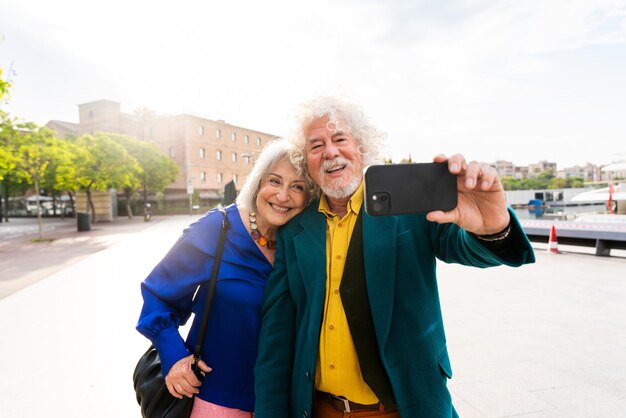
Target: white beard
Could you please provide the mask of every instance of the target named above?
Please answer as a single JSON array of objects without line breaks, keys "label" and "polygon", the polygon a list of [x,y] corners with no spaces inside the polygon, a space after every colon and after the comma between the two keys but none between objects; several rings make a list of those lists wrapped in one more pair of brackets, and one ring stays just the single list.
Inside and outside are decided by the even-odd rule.
[{"label": "white beard", "polygon": [[326,171],[340,165],[345,165],[345,169],[348,170],[352,168],[354,164],[350,161],[341,157],[336,157],[335,159],[323,162],[320,168],[320,175],[321,183],[320,187],[324,194],[331,198],[338,199],[343,199],[349,197],[356,192],[362,180],[357,176],[352,177],[348,183],[342,186],[343,178],[327,181],[325,181]]}]

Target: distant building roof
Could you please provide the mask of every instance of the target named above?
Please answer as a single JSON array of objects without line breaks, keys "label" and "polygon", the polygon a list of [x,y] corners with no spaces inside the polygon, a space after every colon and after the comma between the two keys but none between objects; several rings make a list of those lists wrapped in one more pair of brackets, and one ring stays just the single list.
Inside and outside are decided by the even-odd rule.
[{"label": "distant building roof", "polygon": [[57,127],[70,132],[74,132],[78,133],[79,131],[79,125],[80,124],[63,121],[57,120],[51,120],[44,125],[54,130],[56,126]]},{"label": "distant building roof", "polygon": [[78,106],[93,104],[102,103],[108,103],[120,105],[121,103],[116,101],[105,99],[101,99],[99,100],[78,104]]}]

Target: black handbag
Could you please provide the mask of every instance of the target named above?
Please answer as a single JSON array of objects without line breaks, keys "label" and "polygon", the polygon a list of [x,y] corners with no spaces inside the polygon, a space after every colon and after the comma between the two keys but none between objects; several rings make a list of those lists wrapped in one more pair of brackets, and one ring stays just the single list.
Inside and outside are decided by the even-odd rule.
[{"label": "black handbag", "polygon": [[[165,380],[162,374],[160,357],[155,347],[151,345],[138,361],[133,374],[133,382],[137,400],[141,408],[142,418],[188,418],[191,414],[194,398],[185,397],[179,399],[171,395],[166,387]],[[217,276],[222,255],[226,232],[229,226],[225,210],[221,209],[223,221],[211,276],[209,281],[207,294],[197,341],[194,350],[194,361],[191,367],[198,378],[202,378],[202,371],[196,366],[201,356],[201,352],[208,323],[211,302],[215,291]]]}]

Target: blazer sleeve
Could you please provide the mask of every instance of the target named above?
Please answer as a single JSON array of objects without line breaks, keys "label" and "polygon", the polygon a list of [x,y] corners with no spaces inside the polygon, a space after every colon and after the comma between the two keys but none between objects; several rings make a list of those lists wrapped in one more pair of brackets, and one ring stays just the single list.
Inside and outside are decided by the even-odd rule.
[{"label": "blazer sleeve", "polygon": [[535,262],[535,256],[531,244],[513,210],[509,208],[511,219],[511,232],[507,238],[507,242],[503,250],[496,251],[492,248],[483,244],[480,240],[470,233],[453,224],[442,224],[430,223],[426,226],[430,231],[432,245],[436,255],[441,260],[448,263],[457,263],[481,268],[502,265],[513,267]]},{"label": "blazer sleeve", "polygon": [[221,226],[221,214],[213,215],[214,211],[209,213],[186,229],[175,244],[141,284],[141,293],[144,301],[136,329],[151,341],[158,351],[161,359],[163,376],[166,376],[173,364],[190,354],[177,328],[185,324],[192,312],[193,296],[199,284],[208,278],[213,264],[219,231]]},{"label": "blazer sleeve", "polygon": [[296,313],[288,281],[285,254],[285,241],[284,234],[279,230],[273,273],[270,276],[265,289],[265,297],[262,309],[262,322],[259,340],[259,347],[255,370],[255,418],[288,418],[290,401],[292,368],[294,359],[295,335],[295,321]]}]

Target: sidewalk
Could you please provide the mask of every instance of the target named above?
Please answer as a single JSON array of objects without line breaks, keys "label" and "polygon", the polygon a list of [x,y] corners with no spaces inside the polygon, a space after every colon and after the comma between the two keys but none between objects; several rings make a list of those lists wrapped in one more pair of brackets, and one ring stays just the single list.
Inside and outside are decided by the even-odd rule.
[{"label": "sidewalk", "polygon": [[[158,219],[144,224],[143,220],[96,226],[85,234],[68,231],[50,246],[61,245],[64,257],[71,256],[55,274],[43,275],[41,269],[37,273],[39,281],[0,300],[0,417],[27,418],[38,416],[49,418],[140,417],[132,386],[132,372],[138,358],[148,345],[148,341],[134,330],[141,306],[139,284],[167,251],[189,223],[198,218],[187,215]],[[39,265],[43,257],[53,260],[60,253],[47,247],[37,247],[30,255],[21,250],[32,245],[22,240],[10,244],[11,262]],[[81,248],[90,244],[91,254],[86,254]]]},{"label": "sidewalk", "polygon": [[111,222],[93,223],[90,231],[77,231],[77,222],[75,218],[43,218],[44,242],[32,241],[39,237],[38,218],[10,218],[9,222],[0,222],[0,300],[46,277],[71,265],[84,257],[107,248],[130,234],[136,233],[166,218],[154,216],[150,222],[144,222],[143,217],[135,217],[131,219],[124,217]]}]

